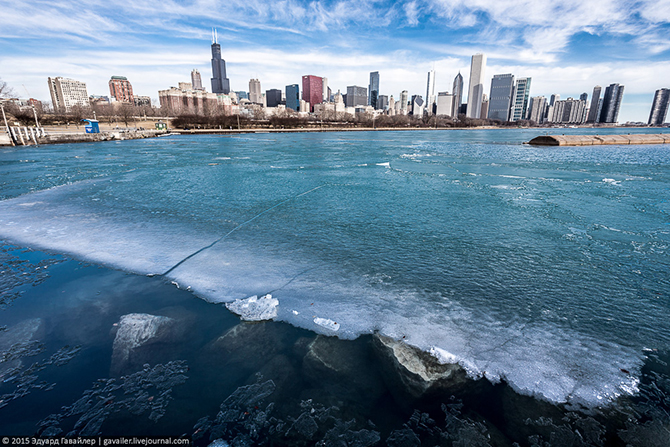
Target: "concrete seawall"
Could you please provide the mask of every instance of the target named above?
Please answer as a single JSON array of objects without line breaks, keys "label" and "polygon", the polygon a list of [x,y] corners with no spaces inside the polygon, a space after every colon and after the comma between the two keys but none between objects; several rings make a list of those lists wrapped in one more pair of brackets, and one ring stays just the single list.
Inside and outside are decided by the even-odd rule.
[{"label": "concrete seawall", "polygon": [[549,135],[539,136],[534,138],[527,143],[531,145],[550,146],[579,146],[602,145],[627,145],[650,144],[670,144],[670,133],[666,134],[639,134],[617,135]]},{"label": "concrete seawall", "polygon": [[[102,132],[97,134],[75,133],[47,133],[46,135],[36,137],[37,144],[81,143],[90,142],[151,138],[167,134],[168,131],[144,130],[138,131],[124,131]],[[0,132],[0,146],[12,146],[12,141],[8,133]],[[27,144],[34,144],[33,140],[28,138],[24,138],[16,143],[20,147],[24,141]]]}]

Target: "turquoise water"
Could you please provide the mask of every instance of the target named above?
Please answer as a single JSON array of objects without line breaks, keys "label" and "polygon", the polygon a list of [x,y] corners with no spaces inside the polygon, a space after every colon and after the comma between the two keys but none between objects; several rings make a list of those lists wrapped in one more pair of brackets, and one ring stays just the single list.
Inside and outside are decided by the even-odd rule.
[{"label": "turquoise water", "polygon": [[[517,392],[554,402],[598,406],[637,393],[646,353],[670,348],[670,283],[668,249],[670,242],[670,149],[666,146],[532,147],[520,144],[538,134],[537,130],[501,130],[271,134],[228,136],[175,136],[148,140],[4,149],[0,151],[0,238],[10,243],[56,253],[142,275],[160,275],[208,302],[219,303],[270,293],[279,301],[276,320],[321,334],[353,339],[376,331],[430,352],[445,362],[461,363],[471,377],[506,382]],[[583,129],[560,129],[561,133],[589,133]]]}]

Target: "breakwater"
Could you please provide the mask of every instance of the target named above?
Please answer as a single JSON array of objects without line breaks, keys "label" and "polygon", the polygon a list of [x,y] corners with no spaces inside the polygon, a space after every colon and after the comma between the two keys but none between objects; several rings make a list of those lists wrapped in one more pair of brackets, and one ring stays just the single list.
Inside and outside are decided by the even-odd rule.
[{"label": "breakwater", "polygon": [[44,131],[42,128],[37,129],[24,127],[26,128],[11,128],[10,132],[6,133],[0,133],[0,146],[11,146],[13,145],[22,146],[34,144],[54,144],[91,142],[151,138],[167,134],[167,131],[147,130],[117,131],[110,131],[98,133],[77,133],[71,132],[53,133]]},{"label": "breakwater", "polygon": [[670,143],[670,134],[630,134],[626,135],[549,135],[539,136],[534,138],[527,143],[531,145],[554,146],[579,146],[602,145],[626,145],[649,144],[666,144]]}]

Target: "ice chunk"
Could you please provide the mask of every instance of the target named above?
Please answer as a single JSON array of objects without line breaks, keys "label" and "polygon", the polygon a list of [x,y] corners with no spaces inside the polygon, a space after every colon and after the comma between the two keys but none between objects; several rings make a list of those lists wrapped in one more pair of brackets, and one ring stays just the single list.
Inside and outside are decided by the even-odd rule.
[{"label": "ice chunk", "polygon": [[134,349],[153,341],[165,339],[174,323],[174,320],[168,317],[134,313],[122,316],[118,324],[118,330],[113,344],[112,365],[112,372],[117,373],[127,366],[130,360],[131,354]]},{"label": "ice chunk", "polygon": [[277,307],[279,304],[279,300],[272,298],[272,294],[268,294],[259,298],[255,295],[245,299],[239,299],[229,303],[226,303],[226,307],[232,312],[240,316],[242,320],[249,321],[261,321],[274,319],[277,315]]},{"label": "ice chunk", "polygon": [[315,323],[320,326],[333,331],[338,331],[340,327],[340,324],[332,320],[324,318],[316,317],[314,319],[314,323]]}]

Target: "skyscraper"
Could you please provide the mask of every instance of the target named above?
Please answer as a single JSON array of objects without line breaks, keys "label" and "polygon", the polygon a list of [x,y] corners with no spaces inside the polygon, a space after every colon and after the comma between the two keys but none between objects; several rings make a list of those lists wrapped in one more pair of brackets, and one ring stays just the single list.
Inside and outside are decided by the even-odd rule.
[{"label": "skyscraper", "polygon": [[510,121],[516,121],[524,119],[527,119],[527,112],[531,80],[530,76],[525,78],[517,78],[516,84]]},{"label": "skyscraper", "polygon": [[435,102],[435,71],[431,69],[428,73],[427,80],[426,103],[426,107],[429,114],[433,114],[433,105]]},{"label": "skyscraper", "polygon": [[299,111],[300,107],[299,84],[293,84],[291,85],[287,85],[285,89],[286,99],[286,107],[291,109],[295,111]]},{"label": "skyscraper", "polygon": [[606,87],[602,103],[599,121],[601,123],[615,123],[617,122],[619,110],[624,90],[624,86],[616,83]]},{"label": "skyscraper", "polygon": [[193,90],[204,90],[202,84],[201,76],[198,70],[197,69],[193,69],[191,73],[192,86]]},{"label": "skyscraper", "polygon": [[580,100],[585,101],[585,102],[588,101],[588,93],[585,92],[580,95]]},{"label": "skyscraper", "polygon": [[599,109],[601,92],[602,86],[596,85],[593,90],[592,98],[586,123],[596,123],[598,119],[599,115]]},{"label": "skyscraper", "polygon": [[403,90],[400,95],[400,110],[404,113],[406,114],[408,109],[408,92],[407,90]]},{"label": "skyscraper", "polygon": [[347,89],[346,102],[346,106],[349,107],[363,106],[367,105],[367,89],[363,87],[355,86],[348,86]]},{"label": "skyscraper", "polygon": [[310,104],[310,112],[314,112],[314,105],[319,104],[323,102],[323,80],[321,77],[310,75],[304,75],[302,78],[302,99]]},{"label": "skyscraper", "polygon": [[250,79],[249,84],[249,100],[251,103],[263,105],[263,100],[260,81],[257,79]]},{"label": "skyscraper", "polygon": [[462,104],[463,88],[463,78],[459,71],[459,73],[454,79],[452,92],[454,97],[453,102],[453,109],[451,115],[452,117],[457,118]]},{"label": "skyscraper", "polygon": [[53,78],[49,77],[48,82],[53,105],[54,111],[64,112],[70,112],[74,106],[89,107],[90,103],[85,83],[67,78],[57,77]]},{"label": "skyscraper", "polygon": [[322,101],[324,102],[328,102],[330,101],[330,97],[328,83],[328,79],[324,77],[322,77]]},{"label": "skyscraper", "polygon": [[555,102],[560,100],[560,94],[553,94],[550,96],[550,100],[549,105],[552,106],[556,103]]},{"label": "skyscraper", "polygon": [[667,114],[670,102],[670,89],[664,88],[656,91],[653,102],[648,123],[650,125],[660,125],[664,124]]},{"label": "skyscraper", "polygon": [[266,107],[276,107],[282,103],[282,93],[280,89],[271,89],[266,91]]},{"label": "skyscraper", "polygon": [[437,105],[436,110],[436,115],[450,116],[453,112],[453,104],[454,96],[446,92],[439,92],[437,96],[436,105]]},{"label": "skyscraper", "polygon": [[134,97],[133,93],[132,86],[125,76],[112,76],[109,82],[110,95],[117,101],[121,102],[134,103]]},{"label": "skyscraper", "polygon": [[226,76],[226,70],[225,61],[221,57],[221,48],[218,42],[218,34],[216,30],[213,31],[211,48],[212,54],[211,62],[212,66],[212,76],[211,80],[212,88],[212,92],[218,94],[222,93],[227,95],[230,91],[229,79]]},{"label": "skyscraper", "polygon": [[491,84],[489,104],[488,119],[506,121],[510,121],[510,114],[512,103],[512,97],[514,89],[514,76],[511,74],[502,74],[498,75],[494,75],[492,79]]},{"label": "skyscraper", "polygon": [[547,99],[543,96],[539,96],[531,98],[529,107],[530,111],[529,115],[529,119],[535,123],[540,124],[544,122],[547,106]]},{"label": "skyscraper", "polygon": [[370,73],[370,82],[368,88],[368,105],[372,106],[375,110],[381,108],[378,103],[379,91],[379,72],[375,71]]},{"label": "skyscraper", "polygon": [[481,107],[484,90],[483,82],[486,66],[486,55],[479,53],[472,56],[469,83],[468,99],[466,115],[469,118],[479,118],[481,113]]}]

